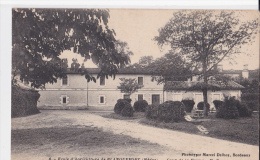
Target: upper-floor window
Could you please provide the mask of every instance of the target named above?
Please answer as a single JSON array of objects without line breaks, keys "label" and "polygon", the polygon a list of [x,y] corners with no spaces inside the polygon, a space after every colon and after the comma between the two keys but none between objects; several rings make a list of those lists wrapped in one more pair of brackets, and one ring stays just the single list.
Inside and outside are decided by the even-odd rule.
[{"label": "upper-floor window", "polygon": [[138,85],[143,85],[143,77],[138,77]]},{"label": "upper-floor window", "polygon": [[68,80],[67,76],[65,77],[63,77],[62,80],[62,85],[67,85],[68,84]]},{"label": "upper-floor window", "polygon": [[100,78],[100,85],[105,85],[105,78],[106,77],[102,76]]}]

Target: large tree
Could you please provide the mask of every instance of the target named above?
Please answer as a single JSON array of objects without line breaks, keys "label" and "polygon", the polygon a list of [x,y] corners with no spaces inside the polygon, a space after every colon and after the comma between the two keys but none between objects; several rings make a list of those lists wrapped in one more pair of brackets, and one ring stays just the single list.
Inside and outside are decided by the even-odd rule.
[{"label": "large tree", "polygon": [[176,53],[181,55],[189,61],[197,64],[202,67],[201,74],[205,84],[202,89],[205,109],[205,116],[207,115],[206,108],[207,101],[208,79],[211,74],[213,70],[224,58],[228,57],[232,57],[235,53],[236,55],[235,48],[252,41],[252,35],[257,33],[258,25],[258,19],[248,22],[241,22],[237,16],[235,12],[221,11],[200,10],[198,11],[181,11],[173,13],[173,16],[167,24],[163,28],[159,29],[159,36],[155,36],[155,40],[159,43],[157,44],[161,46],[168,43],[171,47],[172,53]]},{"label": "large tree", "polygon": [[187,63],[180,55],[174,54],[170,52],[161,57],[156,59],[145,68],[148,69],[152,76],[152,81],[157,81],[158,84],[163,84],[168,81],[180,81],[187,80],[191,74],[191,70],[192,64]]},{"label": "large tree", "polygon": [[[115,40],[115,31],[108,28],[109,10],[93,9],[12,9],[12,62],[13,74],[15,75],[19,72],[21,81],[25,80],[31,82],[32,86],[37,88],[49,82],[52,83],[57,81],[57,78],[65,76],[67,63],[58,57],[65,50],[72,50],[74,52],[79,54],[87,60],[91,59],[102,70],[97,76],[115,76],[118,68],[124,66],[130,62],[129,54],[132,54],[122,49],[127,45],[125,43]],[[85,77],[89,80],[93,78],[84,70]]]}]

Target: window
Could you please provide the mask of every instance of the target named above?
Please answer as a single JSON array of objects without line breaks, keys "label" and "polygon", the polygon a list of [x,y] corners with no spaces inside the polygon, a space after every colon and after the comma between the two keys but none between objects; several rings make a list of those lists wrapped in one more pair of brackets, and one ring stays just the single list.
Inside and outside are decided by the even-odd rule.
[{"label": "window", "polygon": [[60,103],[63,104],[68,104],[69,102],[69,97],[66,95],[61,95],[60,99]]},{"label": "window", "polygon": [[67,76],[63,78],[62,79],[62,85],[67,85],[68,84],[68,80]]},{"label": "window", "polygon": [[138,85],[143,85],[143,77],[138,77]]},{"label": "window", "polygon": [[104,102],[104,96],[100,96],[100,104],[103,104]]},{"label": "window", "polygon": [[105,78],[106,77],[102,76],[100,78],[100,85],[105,85]]},{"label": "window", "polygon": [[130,99],[130,95],[124,94],[124,99]]},{"label": "window", "polygon": [[106,104],[106,99],[105,95],[98,95],[97,99],[98,97],[98,102],[97,100],[98,104],[102,105]]},{"label": "window", "polygon": [[63,97],[63,102],[62,100],[63,104],[66,104],[67,100],[67,98],[65,97]]},{"label": "window", "polygon": [[143,100],[143,94],[138,94],[138,101]]}]

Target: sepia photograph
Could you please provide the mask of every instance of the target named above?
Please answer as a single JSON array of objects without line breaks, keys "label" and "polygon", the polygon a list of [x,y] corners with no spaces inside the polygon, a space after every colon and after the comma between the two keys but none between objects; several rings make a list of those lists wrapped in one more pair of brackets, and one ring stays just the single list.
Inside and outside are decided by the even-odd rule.
[{"label": "sepia photograph", "polygon": [[67,8],[12,8],[11,22],[12,30],[11,95],[11,160],[18,160],[202,160],[259,160],[259,23],[260,13],[256,10],[163,9]]}]

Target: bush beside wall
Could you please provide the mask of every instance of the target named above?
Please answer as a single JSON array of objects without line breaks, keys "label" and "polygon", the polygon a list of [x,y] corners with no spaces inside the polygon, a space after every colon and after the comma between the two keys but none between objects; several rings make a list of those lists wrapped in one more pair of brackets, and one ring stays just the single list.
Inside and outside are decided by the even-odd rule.
[{"label": "bush beside wall", "polygon": [[251,117],[252,113],[252,109],[249,108],[247,104],[248,103],[242,102],[241,103],[238,101],[237,107],[239,114],[240,117]]},{"label": "bush beside wall", "polygon": [[39,113],[39,111],[37,107],[37,102],[40,96],[39,92],[34,90],[23,89],[17,86],[12,86],[12,95],[11,100],[12,98],[11,105],[11,117],[19,117]]},{"label": "bush beside wall", "polygon": [[131,104],[125,99],[118,99],[116,104],[114,108],[114,112],[117,114],[121,114],[122,109],[128,104]]},{"label": "bush beside wall", "polygon": [[174,122],[178,122],[184,119],[185,111],[184,113],[185,108],[184,104],[182,102],[178,101],[167,101],[162,104],[159,105],[158,110],[158,117],[160,121],[163,121],[167,123],[172,121]]},{"label": "bush beside wall", "polygon": [[[199,102],[197,105],[198,110],[204,110],[204,102]],[[210,104],[208,102],[206,106],[207,110],[208,112],[210,108]]]},{"label": "bush beside wall", "polygon": [[183,100],[181,101],[185,106],[185,111],[189,113],[191,112],[195,104],[194,100]]},{"label": "bush beside wall", "polygon": [[148,105],[146,108],[145,115],[147,119],[152,119],[156,120],[158,116],[158,106],[156,105],[151,104],[153,105]]},{"label": "bush beside wall", "polygon": [[224,103],[224,102],[219,100],[214,100],[213,103],[217,111]]},{"label": "bush beside wall", "polygon": [[134,113],[133,108],[131,105],[132,104],[127,103],[129,104],[126,104],[124,108],[122,109],[121,114],[122,116],[127,117],[133,117],[133,111]]},{"label": "bush beside wall", "polygon": [[217,110],[216,117],[219,118],[231,119],[238,118],[239,114],[238,109],[239,105],[239,101],[237,100],[233,97],[225,97],[224,104]]},{"label": "bush beside wall", "polygon": [[148,105],[147,101],[145,100],[140,100],[135,102],[133,108],[134,106],[134,111],[139,112],[145,112],[145,110]]},{"label": "bush beside wall", "polygon": [[255,111],[259,111],[259,93],[242,93],[241,98],[242,101],[245,102],[250,109]]},{"label": "bush beside wall", "polygon": [[162,121],[167,123],[170,122],[178,122],[184,119],[185,111],[184,113],[185,108],[184,104],[182,102],[178,101],[166,101],[158,106],[154,105],[149,105],[146,110],[146,118],[148,119],[152,119]]}]

